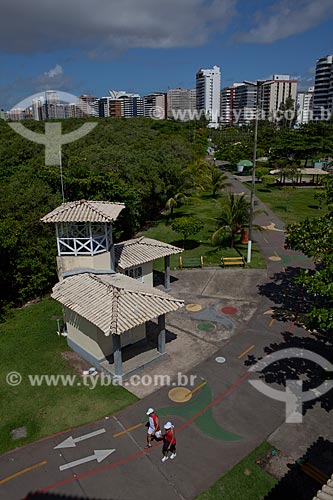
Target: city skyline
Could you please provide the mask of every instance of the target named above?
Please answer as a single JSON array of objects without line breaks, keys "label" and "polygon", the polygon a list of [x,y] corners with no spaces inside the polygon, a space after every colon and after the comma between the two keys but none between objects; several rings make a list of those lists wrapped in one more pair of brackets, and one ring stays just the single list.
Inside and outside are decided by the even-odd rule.
[{"label": "city skyline", "polygon": [[300,1],[280,0],[242,2],[238,0],[183,0],[180,6],[173,0],[166,5],[150,0],[124,0],[121,10],[118,2],[96,0],[93,15],[89,0],[72,0],[69,5],[61,0],[54,5],[35,0],[34,5],[23,4],[16,0],[6,0],[2,10],[2,29],[0,35],[0,108],[10,109],[26,96],[48,89],[60,90],[76,94],[107,95],[108,89],[121,89],[143,95],[156,91],[166,91],[170,88],[195,88],[195,74],[201,68],[208,68],[218,65],[221,69],[223,88],[243,79],[253,80],[270,77],[274,73],[289,74],[298,80],[300,90],[313,85],[316,60],[332,53],[333,43],[331,29],[333,6],[331,0]]}]

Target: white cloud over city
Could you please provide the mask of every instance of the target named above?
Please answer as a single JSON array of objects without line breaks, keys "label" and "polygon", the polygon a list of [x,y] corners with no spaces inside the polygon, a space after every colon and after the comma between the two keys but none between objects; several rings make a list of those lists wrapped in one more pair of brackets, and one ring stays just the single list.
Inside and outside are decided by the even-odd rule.
[{"label": "white cloud over city", "polygon": [[75,48],[105,52],[105,49],[148,48],[166,48],[196,46],[206,43],[212,34],[218,30],[222,32],[234,15],[237,0],[171,0],[160,2],[153,0],[64,0],[51,1],[47,0],[35,0],[31,3],[20,0],[6,0],[1,10],[0,49],[12,52],[42,52],[66,48]]},{"label": "white cloud over city", "polygon": [[253,21],[254,27],[245,32],[237,34],[237,40],[240,42],[251,43],[268,44],[298,34],[305,32],[316,27],[322,22],[328,18],[333,16],[333,0],[283,0],[273,4],[264,11],[261,11],[255,14]]},{"label": "white cloud over city", "polygon": [[43,92],[46,90],[61,89],[64,91],[70,91],[80,83],[74,82],[73,79],[66,75],[61,65],[57,64],[55,66],[34,77],[23,77],[17,78],[7,85],[0,87],[0,95],[2,99],[8,103],[8,108],[15,107],[20,100],[37,92]]}]

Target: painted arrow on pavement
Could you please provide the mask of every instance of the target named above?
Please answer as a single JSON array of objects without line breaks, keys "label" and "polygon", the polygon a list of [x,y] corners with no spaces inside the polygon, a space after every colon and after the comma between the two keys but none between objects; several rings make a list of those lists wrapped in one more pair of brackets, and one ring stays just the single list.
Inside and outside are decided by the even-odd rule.
[{"label": "painted arrow on pavement", "polygon": [[110,450],[94,450],[94,454],[90,456],[82,458],[78,460],[59,466],[59,470],[61,471],[69,469],[80,465],[91,461],[97,460],[98,464],[111,454],[115,452],[117,450],[113,449],[108,449]]},{"label": "painted arrow on pavement", "polygon": [[54,449],[67,448],[72,447],[76,447],[76,443],[84,440],[89,439],[98,435],[106,432],[107,431],[103,428],[93,432],[74,438],[71,436],[56,446]]}]

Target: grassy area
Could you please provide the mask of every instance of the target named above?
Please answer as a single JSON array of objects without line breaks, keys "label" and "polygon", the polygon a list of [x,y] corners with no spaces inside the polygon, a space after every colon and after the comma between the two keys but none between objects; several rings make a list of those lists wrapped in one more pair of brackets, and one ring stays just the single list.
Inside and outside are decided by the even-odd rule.
[{"label": "grassy area", "polygon": [[265,187],[256,186],[256,195],[263,202],[279,217],[287,224],[301,221],[308,217],[316,217],[324,215],[326,212],[326,207],[324,203],[322,209],[320,209],[318,201],[314,199],[315,188],[290,188],[286,190],[280,187],[264,188]]},{"label": "grassy area", "polygon": [[[147,230],[141,232],[138,236],[144,236],[166,242],[183,248],[183,244],[182,236],[172,230],[171,223],[175,218],[185,216],[195,216],[202,220],[204,227],[198,234],[188,239],[185,243],[185,250],[182,257],[197,257],[204,256],[204,266],[218,266],[221,262],[221,256],[229,257],[243,255],[246,259],[247,251],[247,244],[236,243],[234,250],[228,247],[222,248],[212,247],[210,241],[212,235],[216,229],[217,218],[221,209],[220,205],[221,195],[215,199],[207,195],[203,195],[198,198],[189,198],[185,204],[175,209],[173,217],[171,221],[167,215],[163,216],[152,224]],[[265,268],[266,264],[256,245],[252,246],[252,260],[249,267],[256,268]],[[179,268],[179,255],[171,256],[171,269]],[[155,261],[155,270],[163,270],[163,260]]]},{"label": "grassy area", "polygon": [[272,488],[276,484],[276,480],[255,463],[256,461],[272,449],[272,447],[268,442],[264,442],[254,450],[230,471],[216,482],[209,490],[198,496],[196,500],[219,500],[223,497],[223,500],[233,500],[237,499],[246,500],[261,500]]},{"label": "grassy area", "polygon": [[[0,350],[1,354],[0,377],[1,396],[0,413],[0,453],[4,451],[62,430],[92,421],[115,412],[136,401],[136,397],[121,387],[114,386],[102,387],[98,385],[92,390],[85,386],[64,387],[60,384],[56,387],[49,387],[45,384],[40,387],[32,387],[28,380],[28,374],[75,374],[74,369],[62,358],[61,353],[69,350],[65,339],[56,335],[57,323],[52,317],[61,315],[61,305],[51,299],[46,299],[36,304],[16,311],[8,320],[0,325]],[[22,384],[12,387],[6,383],[6,375],[14,371],[22,374]],[[22,426],[26,426],[28,434],[26,438],[13,441],[9,431]]]}]

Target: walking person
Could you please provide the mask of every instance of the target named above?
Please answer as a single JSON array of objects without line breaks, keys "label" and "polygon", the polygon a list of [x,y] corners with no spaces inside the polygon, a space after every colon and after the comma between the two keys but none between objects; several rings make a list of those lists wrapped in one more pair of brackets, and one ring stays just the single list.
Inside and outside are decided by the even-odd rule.
[{"label": "walking person", "polygon": [[147,414],[149,418],[147,436],[147,444],[146,448],[148,448],[152,447],[152,446],[151,442],[154,437],[157,441],[162,439],[162,435],[159,423],[159,418],[157,414],[155,412],[153,408],[149,408],[146,413]]},{"label": "walking person", "polygon": [[164,442],[163,443],[163,457],[161,461],[164,462],[169,459],[169,452],[171,452],[170,459],[174,459],[176,456],[176,440],[174,428],[173,424],[171,422],[167,422],[164,426],[165,431],[166,431],[163,437]]}]

